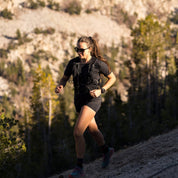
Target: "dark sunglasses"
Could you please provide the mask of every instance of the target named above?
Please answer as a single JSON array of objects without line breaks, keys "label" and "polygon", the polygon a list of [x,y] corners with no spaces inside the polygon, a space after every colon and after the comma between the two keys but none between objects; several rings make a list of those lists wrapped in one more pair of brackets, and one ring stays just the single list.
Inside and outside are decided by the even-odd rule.
[{"label": "dark sunglasses", "polygon": [[90,48],[91,47],[89,47],[85,49],[80,48],[76,47],[74,48],[77,53],[81,52],[82,53],[86,50]]}]

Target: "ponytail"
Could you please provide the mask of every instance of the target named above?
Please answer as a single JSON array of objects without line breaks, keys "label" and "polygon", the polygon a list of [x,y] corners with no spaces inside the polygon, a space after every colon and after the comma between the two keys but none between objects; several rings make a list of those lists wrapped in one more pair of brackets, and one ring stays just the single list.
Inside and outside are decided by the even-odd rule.
[{"label": "ponytail", "polygon": [[101,54],[100,51],[97,41],[91,37],[88,38],[91,40],[91,41],[93,45],[92,48],[91,55],[104,62],[108,65],[109,71],[110,69],[110,67],[108,63]]}]

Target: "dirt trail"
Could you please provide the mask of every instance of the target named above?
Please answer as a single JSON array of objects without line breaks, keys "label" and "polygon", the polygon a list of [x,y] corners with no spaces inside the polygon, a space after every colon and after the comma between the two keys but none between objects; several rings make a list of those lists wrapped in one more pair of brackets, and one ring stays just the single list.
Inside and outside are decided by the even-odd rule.
[{"label": "dirt trail", "polygon": [[[151,138],[149,140],[126,149],[120,150],[113,155],[111,162],[108,168],[104,170],[100,168],[101,162],[101,158],[84,166],[84,170],[87,178],[177,178],[178,176],[178,128],[168,133]],[[72,171],[71,170],[61,173],[66,176]],[[49,178],[58,178],[60,175],[55,175]]]}]

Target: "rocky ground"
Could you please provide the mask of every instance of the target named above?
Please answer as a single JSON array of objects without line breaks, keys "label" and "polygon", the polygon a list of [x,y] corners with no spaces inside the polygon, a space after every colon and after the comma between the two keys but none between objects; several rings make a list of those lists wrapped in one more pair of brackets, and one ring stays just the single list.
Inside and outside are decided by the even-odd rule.
[{"label": "rocky ground", "polygon": [[[117,151],[113,156],[110,164],[108,168],[104,169],[100,168],[101,159],[99,159],[86,165],[85,165],[84,169],[86,178],[177,178],[178,176],[178,127],[176,129],[168,133],[154,137],[150,138],[149,140],[131,147]],[[61,174],[65,177],[73,170],[69,170]],[[60,177],[59,175],[55,175],[49,178],[56,178]]]}]

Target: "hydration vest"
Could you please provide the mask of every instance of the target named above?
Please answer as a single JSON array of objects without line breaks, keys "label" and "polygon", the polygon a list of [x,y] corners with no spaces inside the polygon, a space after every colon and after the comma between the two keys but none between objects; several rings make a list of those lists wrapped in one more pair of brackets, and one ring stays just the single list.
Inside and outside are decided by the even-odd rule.
[{"label": "hydration vest", "polygon": [[97,67],[96,63],[97,59],[96,58],[92,58],[90,62],[87,64],[81,64],[80,61],[76,62],[74,62],[73,69],[73,78],[75,91],[75,95],[89,94],[89,91],[95,89],[99,89],[100,87],[100,77],[98,77],[98,73],[96,73]]}]

